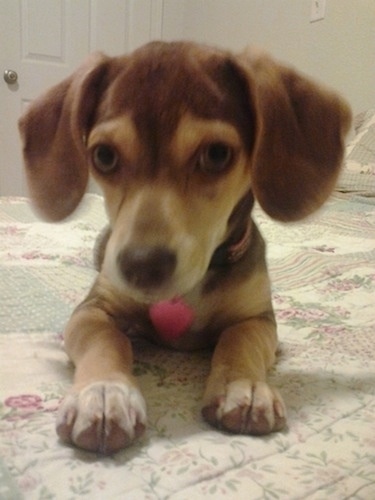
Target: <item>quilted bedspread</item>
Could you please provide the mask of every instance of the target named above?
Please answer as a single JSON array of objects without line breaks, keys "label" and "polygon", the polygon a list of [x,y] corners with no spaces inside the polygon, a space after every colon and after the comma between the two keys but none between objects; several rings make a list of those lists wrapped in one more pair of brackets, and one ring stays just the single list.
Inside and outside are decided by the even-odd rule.
[{"label": "quilted bedspread", "polygon": [[268,244],[268,256],[280,342],[277,364],[270,374],[271,381],[282,393],[288,409],[288,429],[263,438],[225,434],[210,428],[200,417],[200,402],[210,360],[209,352],[176,353],[144,343],[135,345],[135,370],[148,406],[148,427],[143,439],[112,457],[104,457],[72,448],[58,441],[54,428],[56,409],[72,379],[73,369],[63,349],[61,332],[72,310],[84,297],[95,277],[92,261],[92,249],[97,234],[105,222],[102,198],[97,195],[86,195],[78,212],[66,222],[52,225],[39,221],[31,212],[26,199],[4,197],[0,202],[0,423],[0,499],[7,499],[199,499],[355,499],[372,500],[375,496],[375,198],[338,194],[315,216],[304,222],[286,225],[273,222],[257,208],[255,216]]}]

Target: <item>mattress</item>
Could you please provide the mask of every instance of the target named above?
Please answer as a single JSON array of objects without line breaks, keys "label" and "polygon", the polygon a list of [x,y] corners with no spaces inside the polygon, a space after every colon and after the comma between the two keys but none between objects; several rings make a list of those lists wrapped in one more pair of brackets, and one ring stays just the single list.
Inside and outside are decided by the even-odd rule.
[{"label": "mattress", "polygon": [[[40,221],[32,212],[26,198],[0,197],[0,499],[188,499],[192,498],[277,499],[374,499],[375,494],[375,196],[373,158],[355,158],[356,144],[349,144],[345,173],[336,192],[323,209],[305,221],[286,225],[272,221],[256,206],[255,217],[267,242],[267,253],[280,341],[276,365],[270,373],[270,381],[282,394],[288,410],[288,426],[284,431],[263,437],[242,436],[223,433],[212,428],[201,419],[200,410],[204,381],[209,371],[210,353],[206,351],[193,353],[172,352],[142,341],[135,344],[135,372],[147,402],[148,426],[144,436],[125,451],[106,457],[76,449],[60,442],[55,432],[56,409],[72,380],[73,368],[63,349],[62,333],[72,310],[84,297],[96,276],[92,255],[95,238],[106,222],[102,196],[87,193],[77,212],[61,224],[48,224]],[[363,141],[372,130],[373,112],[359,122],[356,137]],[[360,176],[359,189],[355,185],[355,177]],[[361,168],[361,161],[367,162],[369,167]]]}]

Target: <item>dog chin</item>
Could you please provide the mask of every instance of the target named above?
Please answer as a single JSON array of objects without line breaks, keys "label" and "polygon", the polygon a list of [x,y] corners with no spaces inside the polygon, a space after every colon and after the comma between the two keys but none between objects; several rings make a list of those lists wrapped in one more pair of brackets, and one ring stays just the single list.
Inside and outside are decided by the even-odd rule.
[{"label": "dog chin", "polygon": [[167,300],[171,300],[177,296],[179,296],[178,292],[167,290],[150,290],[144,291],[129,287],[126,287],[126,291],[128,296],[129,297],[138,303],[149,305],[159,302]]},{"label": "dog chin", "polygon": [[125,295],[129,298],[140,304],[150,305],[159,302],[172,300],[187,295],[196,285],[198,280],[187,280],[183,283],[180,284],[172,283],[156,288],[143,289],[132,286],[117,277],[111,282],[119,292]]}]

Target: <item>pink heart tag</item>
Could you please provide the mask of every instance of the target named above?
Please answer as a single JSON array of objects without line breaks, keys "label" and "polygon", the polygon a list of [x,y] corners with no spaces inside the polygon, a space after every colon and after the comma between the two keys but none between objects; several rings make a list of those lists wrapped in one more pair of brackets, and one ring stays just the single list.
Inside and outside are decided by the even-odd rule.
[{"label": "pink heart tag", "polygon": [[186,332],[192,324],[194,320],[194,312],[189,305],[184,302],[181,298],[174,298],[176,299],[161,301],[150,306],[149,312],[151,320],[156,330],[163,339],[168,340],[175,340]]}]

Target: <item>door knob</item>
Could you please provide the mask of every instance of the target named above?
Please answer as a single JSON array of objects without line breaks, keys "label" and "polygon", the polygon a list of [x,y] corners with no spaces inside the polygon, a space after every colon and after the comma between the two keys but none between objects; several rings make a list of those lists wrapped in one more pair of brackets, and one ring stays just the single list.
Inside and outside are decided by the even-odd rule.
[{"label": "door knob", "polygon": [[16,83],[18,79],[18,75],[16,71],[8,69],[4,71],[4,75],[3,76],[6,83],[10,84],[14,84]]}]

